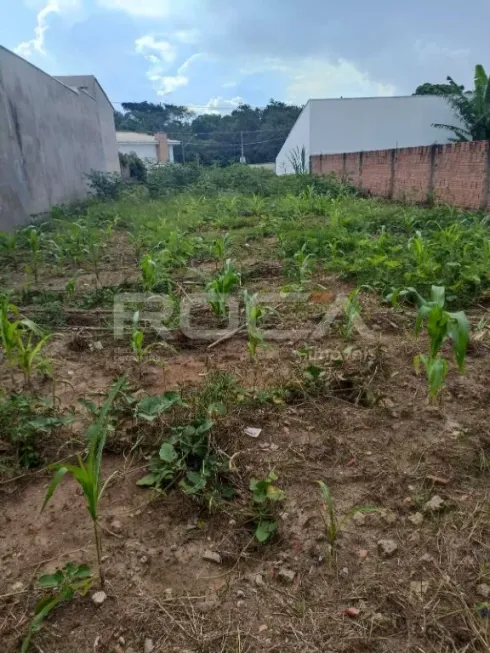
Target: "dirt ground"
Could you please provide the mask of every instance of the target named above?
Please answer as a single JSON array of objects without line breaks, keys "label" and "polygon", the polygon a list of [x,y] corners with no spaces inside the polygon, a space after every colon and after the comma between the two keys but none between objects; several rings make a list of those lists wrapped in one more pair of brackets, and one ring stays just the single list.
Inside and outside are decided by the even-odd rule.
[{"label": "dirt ground", "polygon": [[[97,608],[91,597],[98,588],[96,580],[89,594],[56,609],[33,640],[32,649],[44,653],[254,653],[258,652],[347,653],[448,653],[490,650],[489,622],[480,608],[490,594],[488,484],[490,465],[490,430],[488,419],[490,349],[486,332],[469,349],[466,377],[451,369],[440,405],[428,405],[425,379],[414,374],[413,357],[427,346],[425,339],[413,337],[414,312],[389,309],[371,294],[361,298],[364,329],[346,343],[335,330],[312,344],[315,360],[322,362],[332,379],[328,392],[300,395],[283,403],[237,407],[218,421],[215,438],[226,453],[235,456],[238,498],[219,510],[209,512],[202,504],[175,491],[159,496],[135,485],[147,469],[149,449],[135,445],[135,434],[119,434],[108,445],[103,465],[105,478],[116,472],[102,501],[102,531],[107,600]],[[43,468],[0,480],[0,650],[4,653],[18,651],[39,593],[35,580],[71,561],[96,567],[91,524],[75,483],[67,478],[44,513],[40,511],[51,473]],[[239,334],[209,350],[208,343],[173,342],[175,352],[162,354],[166,366],[148,364],[140,378],[128,346],[112,340],[110,332],[85,328],[64,330],[50,343],[48,351],[60,373],[57,394],[62,407],[74,405],[79,397],[94,398],[124,372],[150,394],[201,387],[215,369],[233,373],[243,387],[270,388],[288,383],[298,376],[297,341],[273,343],[260,350],[255,370],[248,361],[245,339]],[[249,477],[262,477],[273,469],[286,496],[280,511],[278,536],[270,543],[260,546],[240,518]],[[342,529],[332,556],[328,552],[318,479],[329,485]],[[46,444],[46,465],[84,448],[78,422]],[[324,307],[320,299],[312,308],[281,313],[280,324],[313,325]],[[346,287],[329,279],[321,279],[333,297]],[[342,520],[353,508],[368,506],[378,510]],[[37,379],[38,390],[48,396],[51,383]],[[1,383],[10,386],[11,372],[2,366]],[[245,434],[246,426],[262,429],[256,440]],[[72,346],[75,333],[85,341],[81,352]],[[208,551],[219,554],[220,564],[203,559]],[[476,325],[484,309],[469,314]]]}]

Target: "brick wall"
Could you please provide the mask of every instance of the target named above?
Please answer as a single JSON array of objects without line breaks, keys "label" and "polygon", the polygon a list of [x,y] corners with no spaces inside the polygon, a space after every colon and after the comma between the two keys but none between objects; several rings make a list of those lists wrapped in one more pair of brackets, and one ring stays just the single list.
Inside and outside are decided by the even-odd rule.
[{"label": "brick wall", "polygon": [[313,174],[326,175],[333,172],[343,179],[372,194],[404,201],[419,202],[433,200],[437,203],[446,203],[468,209],[490,209],[490,141],[479,141],[475,142],[427,146],[390,150],[311,156],[311,169]]}]

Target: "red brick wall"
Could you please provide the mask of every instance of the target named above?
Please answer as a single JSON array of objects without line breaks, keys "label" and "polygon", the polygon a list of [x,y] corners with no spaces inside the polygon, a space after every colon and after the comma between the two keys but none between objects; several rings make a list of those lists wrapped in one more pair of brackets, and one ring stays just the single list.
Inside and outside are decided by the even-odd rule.
[{"label": "red brick wall", "polygon": [[325,175],[334,172],[342,178],[372,194],[405,201],[422,202],[432,199],[438,203],[446,203],[469,209],[490,208],[489,185],[490,176],[489,161],[490,141],[475,142],[428,146],[400,149],[315,156],[311,156],[311,166],[313,174]]}]

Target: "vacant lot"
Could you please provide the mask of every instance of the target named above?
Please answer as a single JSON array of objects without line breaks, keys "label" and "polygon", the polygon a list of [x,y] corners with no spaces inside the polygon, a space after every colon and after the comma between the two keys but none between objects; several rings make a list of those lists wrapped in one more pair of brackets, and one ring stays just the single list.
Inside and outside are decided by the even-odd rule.
[{"label": "vacant lot", "polygon": [[[315,180],[306,176],[277,179],[267,171],[238,168],[204,171],[175,167],[171,181],[160,170],[143,186],[118,187],[98,180],[104,198],[73,209],[56,209],[48,221],[1,239],[2,357],[0,364],[0,634],[2,652],[18,651],[30,632],[29,650],[45,653],[189,653],[464,652],[489,650],[490,581],[488,485],[490,469],[488,308],[490,231],[487,217],[443,207],[419,208],[358,197],[334,180]],[[64,477],[41,513],[48,488],[59,466],[67,465]],[[94,535],[94,517],[105,581],[103,596]],[[469,343],[465,339],[465,314],[469,324]],[[424,323],[416,336],[417,315]]]}]

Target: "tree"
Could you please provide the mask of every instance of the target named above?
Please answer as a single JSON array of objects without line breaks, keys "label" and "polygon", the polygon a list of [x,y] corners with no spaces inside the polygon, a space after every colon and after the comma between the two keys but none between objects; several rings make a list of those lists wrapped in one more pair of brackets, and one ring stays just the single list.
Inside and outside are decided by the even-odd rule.
[{"label": "tree", "polygon": [[[414,95],[433,95],[442,96],[451,95],[455,93],[456,91],[453,84],[433,84],[428,82],[418,86],[415,91]],[[456,89],[464,91],[464,85],[456,85]]]},{"label": "tree", "polygon": [[133,131],[152,134],[159,132],[167,131],[169,127],[175,127],[176,124],[180,125],[184,121],[192,117],[193,113],[183,106],[170,104],[157,104],[146,102],[136,103],[121,103],[126,113],[115,111],[115,123],[117,131]]},{"label": "tree", "polygon": [[456,137],[450,140],[454,142],[490,139],[490,81],[482,65],[478,64],[475,68],[474,81],[474,90],[464,93],[462,87],[458,86],[451,77],[447,77],[449,84],[453,89],[453,93],[435,93],[447,101],[462,124],[461,126],[448,125],[436,123],[434,127],[451,130]]}]

